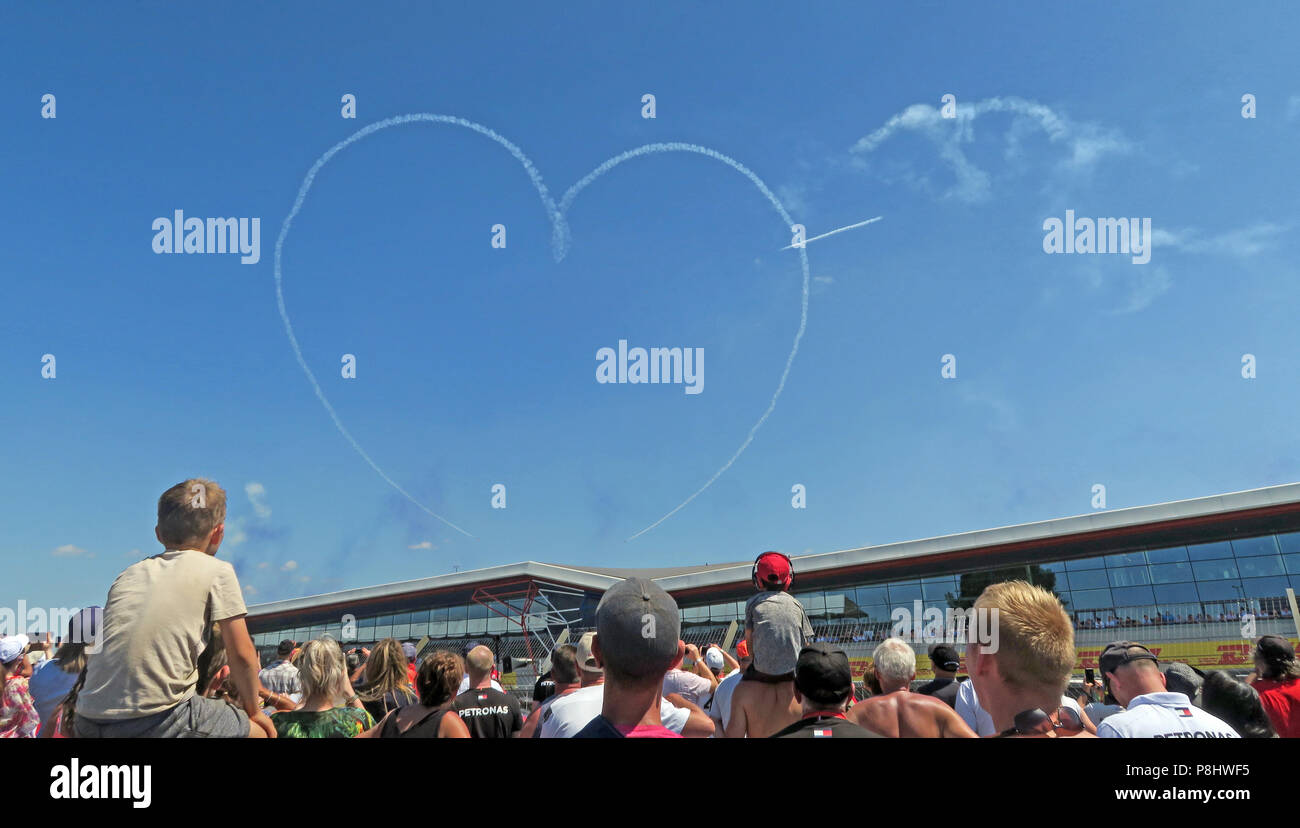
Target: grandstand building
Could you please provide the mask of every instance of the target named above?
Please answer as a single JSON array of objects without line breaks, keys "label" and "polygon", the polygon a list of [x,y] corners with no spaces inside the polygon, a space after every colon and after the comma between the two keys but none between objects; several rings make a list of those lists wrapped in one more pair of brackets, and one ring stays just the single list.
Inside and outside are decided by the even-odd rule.
[{"label": "grandstand building", "polygon": [[[1288,588],[1300,590],[1300,483],[1235,493],[793,558],[796,575],[793,591],[806,608],[819,638],[841,642],[860,670],[877,642],[890,634],[896,608],[967,606],[991,580],[1025,579],[1055,591],[1074,620],[1080,670],[1094,666],[1101,646],[1121,637],[1144,642],[1161,655],[1205,668],[1244,668],[1250,664],[1251,635],[1275,633],[1297,640],[1296,607]],[[424,642],[424,651],[459,648],[474,640],[493,646],[510,670],[503,678],[521,690],[533,680],[531,665],[543,662],[556,642],[594,627],[594,611],[602,591],[622,577],[650,577],[676,598],[682,612],[683,637],[694,643],[725,642],[751,594],[751,557],[731,563],[657,569],[609,568],[528,561],[258,605],[249,608],[248,624],[258,647],[272,647],[285,638],[303,641],[326,634],[364,646],[387,637]],[[922,678],[928,673],[924,642],[914,642]]]}]

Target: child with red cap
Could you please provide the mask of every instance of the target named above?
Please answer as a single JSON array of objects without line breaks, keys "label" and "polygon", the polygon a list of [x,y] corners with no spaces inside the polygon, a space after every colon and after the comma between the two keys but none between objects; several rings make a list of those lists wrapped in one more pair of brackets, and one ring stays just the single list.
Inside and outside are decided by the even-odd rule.
[{"label": "child with red cap", "polygon": [[792,682],[795,664],[802,649],[813,640],[814,632],[801,604],[789,591],[793,581],[793,568],[789,558],[778,552],[765,552],[756,559],[752,574],[754,585],[760,591],[748,600],[745,610],[745,641],[753,657],[753,671],[766,676],[786,678]]},{"label": "child with red cap", "polygon": [[730,721],[723,724],[727,737],[766,737],[799,719],[801,708],[794,695],[794,671],[800,653],[813,638],[813,629],[800,602],[789,593],[793,580],[793,568],[789,558],[778,552],[764,552],[754,563],[752,578],[758,593],[746,603],[744,643],[752,659],[732,697]]}]

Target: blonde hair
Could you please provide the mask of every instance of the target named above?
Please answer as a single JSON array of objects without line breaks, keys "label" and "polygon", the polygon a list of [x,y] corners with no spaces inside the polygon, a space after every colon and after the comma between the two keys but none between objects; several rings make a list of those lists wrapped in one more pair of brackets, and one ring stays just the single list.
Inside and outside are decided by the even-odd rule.
[{"label": "blonde hair", "polygon": [[226,513],[226,492],[214,481],[201,478],[193,478],[172,486],[160,496],[157,507],[157,523],[159,538],[167,547],[176,548],[192,544],[205,543],[213,530],[224,522]]},{"label": "blonde hair", "polygon": [[1022,581],[1007,581],[988,586],[973,605],[976,611],[997,610],[998,635],[996,656],[998,671],[1008,684],[1021,688],[1053,688],[1058,695],[1064,691],[1076,660],[1073,626],[1059,599],[1049,591]]},{"label": "blonde hair", "polygon": [[342,650],[335,640],[327,636],[307,642],[304,646],[297,664],[304,697],[329,693],[332,696],[339,685],[345,673],[345,662]]},{"label": "blonde hair", "polygon": [[410,686],[407,662],[399,642],[392,638],[386,638],[377,644],[366,663],[364,676],[365,683],[358,693],[364,701],[382,701],[388,693],[395,692],[413,701],[417,696]]}]

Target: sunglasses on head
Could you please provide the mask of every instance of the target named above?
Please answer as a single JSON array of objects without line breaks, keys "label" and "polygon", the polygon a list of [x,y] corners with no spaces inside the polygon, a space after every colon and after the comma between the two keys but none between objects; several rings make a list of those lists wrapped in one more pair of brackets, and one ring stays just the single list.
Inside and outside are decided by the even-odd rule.
[{"label": "sunglasses on head", "polygon": [[1040,708],[1023,711],[1015,716],[1012,727],[997,736],[1004,737],[1020,735],[1043,735],[1058,730],[1068,733],[1078,733],[1084,730],[1081,718],[1073,708],[1062,706],[1057,709],[1055,715],[1049,715]]}]

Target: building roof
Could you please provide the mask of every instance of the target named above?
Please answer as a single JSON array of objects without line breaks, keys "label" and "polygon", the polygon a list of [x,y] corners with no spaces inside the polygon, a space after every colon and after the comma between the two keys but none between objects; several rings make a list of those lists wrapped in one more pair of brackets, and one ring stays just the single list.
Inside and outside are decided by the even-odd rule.
[{"label": "building roof", "polygon": [[[791,556],[801,579],[846,569],[887,568],[905,561],[909,564],[935,562],[1035,548],[1058,547],[1068,538],[1077,550],[1086,550],[1087,539],[1104,539],[1109,543],[1156,537],[1167,527],[1210,524],[1281,513],[1300,515],[1300,482],[1245,491],[1139,507],[1100,511],[1076,516],[922,539],[802,556]],[[752,561],[647,569],[599,567],[526,561],[510,564],[255,605],[249,608],[250,618],[459,588],[463,589],[529,579],[599,591],[626,577],[651,578],[672,594],[749,583]]]},{"label": "building roof", "polygon": [[545,564],[549,566],[566,567],[598,575],[603,575],[618,579],[624,579],[636,577],[658,580],[670,577],[732,569],[739,567],[752,567],[752,561],[742,561],[721,564],[656,568],[618,568],[575,565]]}]

